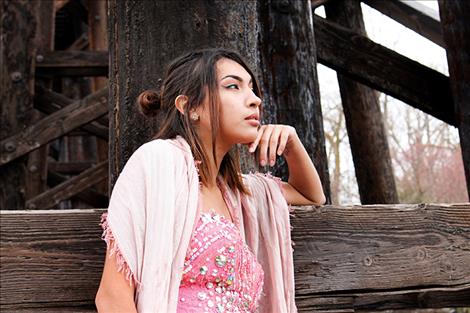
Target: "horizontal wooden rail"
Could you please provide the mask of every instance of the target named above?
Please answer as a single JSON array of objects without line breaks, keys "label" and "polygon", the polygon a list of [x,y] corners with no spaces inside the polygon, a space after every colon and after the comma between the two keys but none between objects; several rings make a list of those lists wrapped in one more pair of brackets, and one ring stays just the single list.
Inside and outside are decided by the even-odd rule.
[{"label": "horizontal wooden rail", "polygon": [[[292,218],[296,283],[296,300],[300,312],[395,309],[470,306],[470,208],[470,204],[421,204],[417,205],[390,205],[297,207]],[[62,308],[61,312],[84,311],[93,312],[95,296],[101,276],[106,244],[100,239],[101,233],[99,218],[104,209],[87,210],[60,210],[0,211],[0,271],[1,275],[0,310],[20,312],[50,312],[49,308]]]},{"label": "horizontal wooden rail", "polygon": [[442,74],[376,43],[367,38],[316,15],[314,21],[315,38],[317,50],[318,62],[327,66],[355,80],[394,97],[453,126],[457,125],[454,111],[449,78]]},{"label": "horizontal wooden rail", "polygon": [[71,76],[108,76],[108,51],[52,51],[42,54],[36,56],[36,75],[44,77]]}]

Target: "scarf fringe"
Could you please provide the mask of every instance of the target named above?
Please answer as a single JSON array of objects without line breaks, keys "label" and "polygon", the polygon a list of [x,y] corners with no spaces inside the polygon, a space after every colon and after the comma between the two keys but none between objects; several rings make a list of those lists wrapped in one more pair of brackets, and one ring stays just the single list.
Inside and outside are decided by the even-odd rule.
[{"label": "scarf fringe", "polygon": [[115,239],[111,229],[107,220],[108,212],[102,213],[100,226],[101,226],[103,230],[103,235],[102,233],[101,239],[105,241],[107,246],[110,251],[109,256],[111,257],[114,253],[118,267],[118,272],[123,272],[127,281],[129,281],[131,287],[133,283],[139,289],[141,289],[143,285],[138,280],[135,275],[130,268],[127,262],[122,254],[120,249]]}]

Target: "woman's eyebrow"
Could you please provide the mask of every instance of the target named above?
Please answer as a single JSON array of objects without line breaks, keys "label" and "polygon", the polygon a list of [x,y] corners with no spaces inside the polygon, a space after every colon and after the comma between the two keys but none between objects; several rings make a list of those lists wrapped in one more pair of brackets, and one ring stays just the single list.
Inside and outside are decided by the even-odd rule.
[{"label": "woman's eyebrow", "polygon": [[[237,80],[241,82],[243,82],[243,79],[240,77],[236,75],[228,75],[224,77],[220,80],[223,80],[227,78],[232,78]],[[249,84],[252,83],[252,78],[250,78]]]}]

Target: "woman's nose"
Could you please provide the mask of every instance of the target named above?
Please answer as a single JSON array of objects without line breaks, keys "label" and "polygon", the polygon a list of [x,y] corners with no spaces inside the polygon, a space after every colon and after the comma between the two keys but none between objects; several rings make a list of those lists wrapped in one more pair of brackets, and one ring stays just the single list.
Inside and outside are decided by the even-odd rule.
[{"label": "woman's nose", "polygon": [[253,92],[252,91],[252,95],[250,99],[250,106],[254,106],[259,107],[261,104],[262,100]]}]

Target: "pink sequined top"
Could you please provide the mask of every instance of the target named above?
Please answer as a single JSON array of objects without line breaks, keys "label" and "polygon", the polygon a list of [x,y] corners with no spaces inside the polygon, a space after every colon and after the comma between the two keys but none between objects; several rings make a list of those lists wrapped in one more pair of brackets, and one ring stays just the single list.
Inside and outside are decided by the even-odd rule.
[{"label": "pink sequined top", "polygon": [[179,291],[177,313],[224,312],[256,312],[257,304],[262,291],[264,272],[255,257],[241,237],[240,231],[236,225],[224,217],[213,212],[201,212],[191,239],[187,254],[186,254],[182,279]]}]

